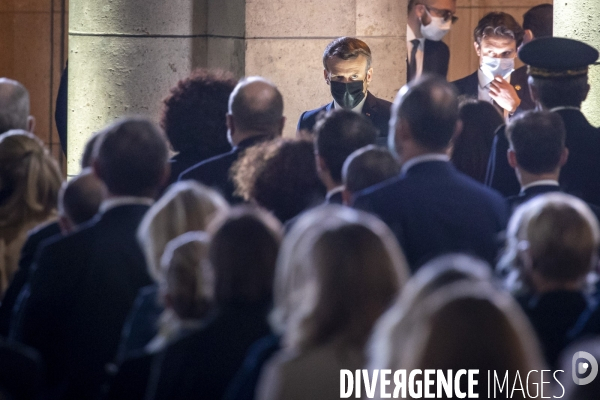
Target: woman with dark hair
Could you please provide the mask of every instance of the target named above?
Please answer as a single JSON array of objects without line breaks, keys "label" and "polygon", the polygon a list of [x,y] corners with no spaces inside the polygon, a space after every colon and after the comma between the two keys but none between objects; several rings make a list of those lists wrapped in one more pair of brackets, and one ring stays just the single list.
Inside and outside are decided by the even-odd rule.
[{"label": "woman with dark hair", "polygon": [[459,117],[462,123],[462,129],[458,137],[454,140],[451,160],[457,169],[469,176],[482,183],[484,183],[488,160],[495,132],[504,122],[502,117],[495,107],[490,103],[484,101],[468,100],[460,104]]}]

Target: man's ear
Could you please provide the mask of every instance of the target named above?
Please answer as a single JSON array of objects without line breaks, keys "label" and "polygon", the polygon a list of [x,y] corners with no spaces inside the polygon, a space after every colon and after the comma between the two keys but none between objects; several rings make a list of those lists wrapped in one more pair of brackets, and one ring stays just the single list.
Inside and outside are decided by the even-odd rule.
[{"label": "man's ear", "polygon": [[352,195],[350,191],[349,191],[344,187],[343,191],[342,192],[342,200],[343,204],[347,206],[351,206],[352,199]]},{"label": "man's ear", "polygon": [[324,79],[325,79],[327,85],[331,84],[330,83],[329,74],[327,70],[325,68],[323,71],[324,75]]},{"label": "man's ear", "polygon": [[322,156],[321,156],[318,154],[315,155],[316,166],[318,171],[323,172],[327,172],[328,170],[328,168],[325,161]]},{"label": "man's ear", "polygon": [[231,113],[227,113],[226,116],[226,125],[228,129],[231,133],[231,137],[232,136],[234,135],[235,127],[235,122],[232,114]]},{"label": "man's ear", "polygon": [[458,120],[457,120],[451,140],[452,143],[459,137],[462,131],[463,127],[463,123],[460,119]]},{"label": "man's ear", "polygon": [[171,164],[168,162],[167,162],[164,169],[163,174],[160,180],[160,187],[163,188],[166,186],[169,181],[171,172]]},{"label": "man's ear", "polygon": [[366,74],[366,78],[367,86],[371,81],[372,79],[373,69],[372,67],[368,69]]},{"label": "man's ear", "polygon": [[282,116],[278,127],[278,137],[282,136],[282,135],[286,120],[286,117],[284,116]]},{"label": "man's ear", "polygon": [[510,166],[514,169],[517,167],[517,163],[516,154],[514,150],[509,148],[507,151],[507,159]]},{"label": "man's ear", "polygon": [[534,36],[532,31],[528,29],[525,29],[523,39],[521,45],[522,46],[530,42],[534,39]]},{"label": "man's ear", "polygon": [[72,232],[74,228],[73,224],[72,223],[69,218],[62,214],[60,214],[57,222],[58,222],[62,235],[66,235]]},{"label": "man's ear", "polygon": [[478,57],[481,57],[481,49],[480,44],[479,44],[476,42],[474,42],[474,46],[476,53]]},{"label": "man's ear", "polygon": [[35,128],[36,122],[35,117],[30,115],[30,116],[27,117],[27,131],[33,133]]},{"label": "man's ear", "polygon": [[100,164],[97,159],[94,159],[91,166],[93,174],[101,181],[104,182],[102,169]]},{"label": "man's ear", "polygon": [[568,160],[569,152],[568,148],[565,147],[562,151],[559,163],[559,165],[561,168],[566,164]]}]

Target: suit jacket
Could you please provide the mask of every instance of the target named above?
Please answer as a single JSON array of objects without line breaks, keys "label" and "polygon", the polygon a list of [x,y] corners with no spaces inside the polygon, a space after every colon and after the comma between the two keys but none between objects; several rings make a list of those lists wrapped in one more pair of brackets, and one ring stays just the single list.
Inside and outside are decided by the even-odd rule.
[{"label": "suit jacket", "polygon": [[[391,110],[391,102],[377,98],[368,91],[362,111],[362,114],[368,117],[375,127],[378,129],[379,133],[377,140],[377,144],[382,145],[387,147],[387,139],[389,128],[389,122]],[[333,100],[331,103],[313,110],[305,111],[301,116],[298,123],[297,130],[305,130],[312,131],[319,115],[322,112],[328,112],[335,108]]]},{"label": "suit jacket", "polygon": [[[422,74],[437,74],[445,79],[447,75],[449,64],[449,59],[450,55],[448,46],[442,41],[434,41],[427,39],[424,41],[423,64]],[[407,59],[407,74],[408,72],[408,57]],[[411,80],[407,75],[407,82]]]},{"label": "suit jacket", "polygon": [[[566,130],[566,146],[569,150],[569,156],[567,162],[561,170],[559,181],[562,188],[565,192],[579,197],[585,201],[596,205],[600,204],[600,186],[597,181],[600,174],[600,129],[593,127],[587,120],[580,110],[572,109],[560,109],[556,111],[562,117]],[[486,175],[486,185],[496,189],[506,197],[518,194],[520,189],[515,173],[508,163],[506,153],[509,147],[509,143],[505,133],[505,129],[503,125],[496,133],[492,147]]]},{"label": "suit jacket", "polygon": [[21,337],[24,342],[40,351],[47,367],[49,398],[74,399],[89,399],[96,395],[103,377],[105,364],[112,360],[117,350],[121,331],[126,317],[140,288],[150,283],[144,257],[136,239],[137,228],[143,216],[149,207],[144,205],[122,205],[108,210],[71,235],[49,241],[42,250],[36,262],[37,266],[32,275],[30,296],[24,307],[21,322]]},{"label": "suit jacket", "polygon": [[232,166],[237,160],[240,154],[246,149],[270,138],[267,136],[256,136],[244,140],[230,151],[201,162],[185,170],[179,177],[179,181],[190,179],[194,180],[218,190],[231,204],[241,203],[244,200],[234,194],[235,189],[234,184],[229,175],[229,172]]},{"label": "suit jacket", "polygon": [[[524,66],[513,71],[510,78],[510,83],[515,89],[521,101],[521,103],[514,114],[516,114],[523,111],[530,110],[535,108],[535,104],[530,95],[528,83],[528,77],[526,67]],[[455,86],[460,95],[477,99],[478,97],[478,91],[479,83],[477,70],[474,73],[458,80],[452,82]],[[496,105],[500,110],[501,108],[494,103]]]},{"label": "suit jacket", "polygon": [[375,213],[387,223],[398,238],[413,271],[428,260],[445,253],[456,252],[468,252],[480,257],[493,265],[498,249],[497,234],[505,229],[508,216],[508,208],[505,201],[500,195],[458,171],[449,162],[439,161],[428,161],[414,165],[404,174],[360,192],[356,195],[354,207]]},{"label": "suit jacket", "polygon": [[169,162],[171,170],[168,185],[169,185],[177,181],[180,175],[185,171],[201,162],[221,154],[225,151],[231,151],[227,149],[223,149],[215,153],[212,149],[197,149],[195,150],[191,150],[181,151],[170,159]]},{"label": "suit jacket", "polygon": [[35,350],[17,343],[7,343],[0,339],[0,393],[9,395],[11,399],[29,400],[38,399],[40,387],[44,377],[41,358]]}]

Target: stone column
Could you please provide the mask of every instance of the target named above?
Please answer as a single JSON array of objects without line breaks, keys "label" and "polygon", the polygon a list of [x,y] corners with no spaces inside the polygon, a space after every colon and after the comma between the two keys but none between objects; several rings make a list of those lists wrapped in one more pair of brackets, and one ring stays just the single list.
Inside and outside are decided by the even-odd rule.
[{"label": "stone column", "polygon": [[[573,0],[566,2],[554,2],[554,36],[561,37],[566,37],[582,41],[600,50],[600,30],[598,27],[598,19],[600,16],[600,2],[597,0]],[[590,66],[589,75],[589,81],[591,89],[587,99],[584,103],[582,109],[591,123],[596,126],[600,125],[600,64]]]},{"label": "stone column", "polygon": [[139,114],[148,116],[155,120],[159,119],[162,100],[177,81],[189,74],[193,67],[206,64],[206,2],[191,0],[113,0],[108,2],[93,0],[71,0],[69,20],[69,57],[68,176],[79,173],[79,162],[84,145],[91,134],[111,121],[124,115]]}]

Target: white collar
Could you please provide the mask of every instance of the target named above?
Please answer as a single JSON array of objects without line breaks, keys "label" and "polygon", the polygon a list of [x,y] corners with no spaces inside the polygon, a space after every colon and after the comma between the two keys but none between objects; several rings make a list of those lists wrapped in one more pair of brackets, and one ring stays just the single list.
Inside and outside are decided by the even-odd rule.
[{"label": "white collar", "polygon": [[332,196],[343,191],[344,189],[344,185],[341,185],[334,188],[327,192],[326,197],[326,201],[329,201]]},{"label": "white collar", "polygon": [[541,180],[535,181],[523,186],[521,189],[521,193],[524,193],[526,189],[537,186],[559,186],[559,182],[555,180],[551,179],[547,179],[545,180]]},{"label": "white collar", "polygon": [[100,213],[103,213],[113,208],[125,205],[144,205],[151,206],[155,201],[151,198],[146,197],[128,196],[119,196],[104,200],[101,204],[99,210]]},{"label": "white collar", "polygon": [[560,107],[555,107],[549,110],[551,112],[559,111],[562,110],[575,110],[580,111],[580,109],[579,107],[569,106],[558,106]]},{"label": "white collar", "polygon": [[[420,38],[417,38],[414,32],[410,26],[410,25],[407,24],[407,32],[406,36],[407,40],[407,43],[410,43],[415,39],[419,40],[420,44],[419,45],[420,47],[425,45],[424,44],[425,39],[424,37]],[[408,48],[408,52],[410,52],[412,48]]]},{"label": "white collar", "polygon": [[[357,106],[352,109],[352,111],[357,113],[360,114],[362,113],[362,110],[365,102],[368,95],[368,92],[363,99]],[[339,109],[343,108],[334,100],[334,107],[335,109]]]},{"label": "white collar", "polygon": [[411,158],[403,164],[401,170],[401,174],[405,174],[409,169],[418,164],[426,162],[435,161],[443,161],[448,162],[450,159],[447,154],[433,153],[425,154]]}]

